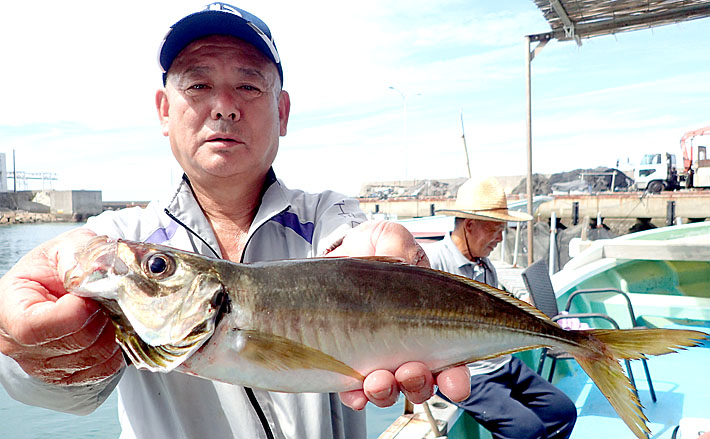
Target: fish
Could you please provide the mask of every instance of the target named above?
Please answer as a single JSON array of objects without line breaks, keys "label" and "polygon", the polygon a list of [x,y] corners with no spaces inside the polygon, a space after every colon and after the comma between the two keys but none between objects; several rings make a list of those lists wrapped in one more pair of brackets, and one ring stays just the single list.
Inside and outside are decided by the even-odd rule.
[{"label": "fish", "polygon": [[378,369],[392,370],[409,361],[421,361],[435,373],[449,367],[536,348],[560,348],[570,353],[596,384],[625,423],[639,439],[650,433],[641,405],[618,360],[666,354],[699,344],[709,335],[698,331],[674,329],[618,329],[564,330],[535,307],[493,287],[460,276],[383,257],[326,257],[240,264],[163,246],[97,236],[75,253],[76,264],[65,274],[64,287],[70,293],[99,301],[116,328],[116,339],[131,362],[138,368],[154,372],[180,372],[212,380],[280,392],[338,392],[361,389],[366,374]]}]

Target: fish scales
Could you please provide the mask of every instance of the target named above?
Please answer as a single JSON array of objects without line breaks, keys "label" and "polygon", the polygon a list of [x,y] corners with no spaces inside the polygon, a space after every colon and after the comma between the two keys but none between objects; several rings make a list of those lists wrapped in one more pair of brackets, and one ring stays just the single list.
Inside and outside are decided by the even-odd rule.
[{"label": "fish scales", "polygon": [[708,335],[697,331],[661,329],[565,331],[537,309],[487,285],[436,270],[368,258],[322,258],[239,264],[210,258],[162,246],[96,237],[76,254],[77,265],[65,275],[65,289],[75,294],[102,302],[117,328],[117,340],[135,366],[155,372],[177,371],[223,382],[285,392],[330,392],[360,389],[366,374],[377,369],[394,369],[407,361],[421,361],[435,371],[454,365],[538,347],[555,347],[569,351],[597,385],[635,435],[641,439],[649,431],[639,403],[619,363],[619,359],[638,359],[645,355],[660,355],[697,344]]},{"label": "fish scales", "polygon": [[[449,275],[423,268],[415,277],[411,271],[418,268],[400,264],[384,264],[376,262],[341,258],[329,260],[319,259],[277,262],[261,267],[257,263],[249,269],[255,272],[249,274],[250,282],[260,285],[252,296],[261,302],[261,308],[255,308],[253,312],[264,313],[279,307],[287,314],[293,311],[302,311],[315,318],[325,320],[327,326],[344,319],[356,328],[369,328],[376,331],[380,326],[391,327],[396,322],[409,327],[423,326],[441,328],[459,328],[469,331],[474,325],[488,323],[498,327],[502,320],[512,328],[526,329],[540,330],[540,319],[532,316],[524,320],[519,317],[519,308],[511,304],[494,300],[486,293],[475,292],[475,299],[464,296],[471,295],[470,286],[458,284],[452,289]],[[316,276],[302,273],[308,269],[324,274]],[[554,333],[560,329],[555,325],[548,325],[548,331]],[[294,297],[293,309],[287,303]],[[297,319],[299,315],[286,315],[290,318]]]},{"label": "fish scales", "polygon": [[[412,276],[411,267],[400,264],[383,265],[375,262],[343,260],[318,260],[272,263],[263,268],[257,265],[247,277],[247,283],[261,285],[251,298],[259,301],[248,315],[263,317],[258,321],[237,323],[241,327],[250,327],[288,337],[289,333],[275,332],[271,321],[290,321],[293,326],[317,328],[334,335],[329,339],[338,342],[346,334],[355,333],[359,335],[363,346],[369,346],[371,355],[391,357],[391,350],[386,348],[383,340],[393,343],[400,339],[421,337],[432,343],[431,334],[435,333],[438,340],[446,339],[453,343],[470,345],[474,327],[500,328],[501,322],[500,313],[496,316],[494,305],[485,294],[478,298],[484,303],[472,307],[469,300],[461,300],[463,291],[448,291],[432,294],[423,287],[426,283]],[[532,316],[526,320],[516,316],[507,320],[511,329],[532,334],[540,329],[540,319]],[[310,345],[338,358],[347,358],[348,353],[339,349],[337,343],[328,345]],[[279,309],[278,303],[289,303],[282,307],[281,315],[269,315],[268,310]],[[505,342],[504,336],[498,335],[493,343],[485,343],[496,347]],[[433,362],[428,366],[438,369],[449,364]],[[459,355],[458,362],[473,359],[470,355]],[[442,280],[439,273],[424,270],[425,274],[435,273],[434,280]],[[440,302],[449,304],[447,309],[437,309]],[[549,325],[552,332],[561,330],[555,325]],[[383,291],[382,285],[391,285],[390,289]],[[479,316],[475,310],[488,311]],[[245,276],[237,276],[235,283]],[[290,300],[294,297],[299,299],[294,303]],[[300,280],[294,286],[294,279]],[[511,304],[511,310],[518,311]],[[318,276],[310,275],[311,270]],[[413,357],[418,353],[410,352]],[[244,303],[237,306],[248,306]]]}]

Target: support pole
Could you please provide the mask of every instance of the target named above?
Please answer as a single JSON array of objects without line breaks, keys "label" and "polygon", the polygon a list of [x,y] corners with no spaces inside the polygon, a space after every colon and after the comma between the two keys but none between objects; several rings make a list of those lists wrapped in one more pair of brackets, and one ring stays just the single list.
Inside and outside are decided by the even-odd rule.
[{"label": "support pole", "polygon": [[[533,216],[533,205],[532,200],[533,196],[532,153],[532,140],[531,101],[531,64],[534,54],[531,53],[530,36],[526,36],[526,68],[525,72],[526,80],[526,103],[527,107],[526,118],[527,159],[527,211],[529,215]],[[534,218],[527,226],[527,266],[531,266],[534,260],[533,245],[533,228]]]},{"label": "support pole", "polygon": [[435,438],[441,438],[442,434],[438,427],[436,420],[433,415],[427,402],[425,401],[422,403],[425,414],[430,426],[431,430]]},{"label": "support pole", "polygon": [[[513,267],[517,267],[517,261],[519,252],[520,234],[522,223],[518,223],[516,227],[516,231],[514,245],[513,259],[512,261]],[[529,227],[529,225],[526,226]]]},{"label": "support pole", "polygon": [[549,262],[548,266],[549,272],[549,276],[551,276],[555,273],[556,267],[556,248],[557,220],[557,216],[555,211],[551,211],[550,224],[549,249]]},{"label": "support pole", "polygon": [[507,236],[508,226],[506,222],[506,227],[503,229],[502,234],[502,240],[500,244],[501,245],[500,260],[505,263],[506,257],[506,250]]},{"label": "support pole", "polygon": [[13,192],[17,192],[17,175],[16,166],[15,155],[15,151],[13,148]]},{"label": "support pole", "polygon": [[[529,35],[525,37],[526,45],[526,67],[525,71],[526,79],[526,103],[527,107],[526,122],[527,154],[527,210],[530,215],[534,217],[533,206],[533,191],[532,187],[533,183],[532,164],[532,128],[531,105],[531,63],[534,58],[542,49],[553,36],[549,33],[547,34]],[[532,264],[534,260],[533,245],[533,219],[527,226],[527,255],[528,267]],[[531,53],[531,41],[538,41],[538,43]]]}]

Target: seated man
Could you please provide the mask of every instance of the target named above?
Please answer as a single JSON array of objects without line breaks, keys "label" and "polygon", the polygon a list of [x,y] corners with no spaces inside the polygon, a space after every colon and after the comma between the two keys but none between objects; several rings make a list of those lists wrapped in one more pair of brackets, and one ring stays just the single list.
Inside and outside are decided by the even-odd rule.
[{"label": "seated man", "polygon": [[[470,397],[456,405],[466,410],[497,439],[514,439],[535,438],[564,439],[570,436],[577,417],[576,409],[571,400],[557,388],[538,375],[517,358],[507,355],[489,360],[479,361],[468,365],[471,373],[471,390]],[[502,233],[508,221],[529,221],[533,218],[521,212],[508,211],[506,197],[502,188],[495,179],[490,178],[480,181],[469,180],[459,189],[454,210],[442,210],[438,212],[456,215],[454,230],[441,241],[424,247],[433,268],[461,275],[497,287],[497,275],[494,267],[487,257],[502,239]]]}]

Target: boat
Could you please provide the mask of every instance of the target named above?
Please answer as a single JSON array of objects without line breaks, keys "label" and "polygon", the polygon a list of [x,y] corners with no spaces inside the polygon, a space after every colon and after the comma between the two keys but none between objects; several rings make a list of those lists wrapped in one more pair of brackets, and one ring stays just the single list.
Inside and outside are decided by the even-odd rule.
[{"label": "boat", "polygon": [[[701,326],[710,321],[710,222],[699,222],[644,231],[621,236],[613,239],[593,241],[590,246],[568,262],[563,270],[553,275],[551,279],[560,303],[565,304],[570,294],[578,289],[603,288],[614,288],[628,294],[631,299],[636,313],[643,316],[665,316],[678,324],[683,323],[687,325],[696,320]],[[622,311],[618,309],[623,298],[616,295],[596,299],[598,303],[593,306],[583,300],[575,301],[572,312],[607,312],[614,318],[623,319]]]},{"label": "boat", "polygon": [[[684,328],[699,330],[710,334],[710,221],[654,229],[622,236],[614,239],[595,241],[551,277],[560,309],[564,308],[573,291],[595,288],[611,288],[626,292],[632,302],[638,321],[649,327]],[[654,403],[640,361],[632,361],[632,371],[653,439],[685,438],[680,429],[682,425],[697,432],[710,431],[710,368],[710,343],[705,342],[702,346],[688,349],[679,353],[649,358],[648,364],[657,399]],[[575,402],[578,410],[578,419],[571,439],[614,438],[630,438],[634,437],[590,379],[574,361],[558,362],[553,382]],[[450,439],[486,439],[492,436],[466,413],[445,401],[433,398],[428,405],[439,429]],[[612,292],[574,298],[570,312],[591,312],[609,314],[623,327],[632,326],[623,297]],[[401,415],[378,439],[414,439],[433,438],[425,407],[415,405],[414,412]],[[540,349],[516,354],[536,370]]]}]

